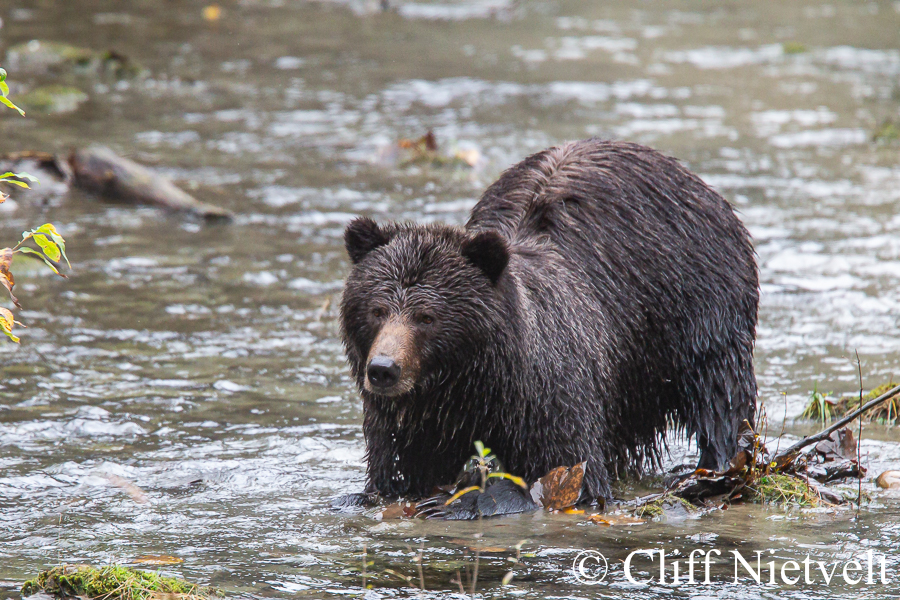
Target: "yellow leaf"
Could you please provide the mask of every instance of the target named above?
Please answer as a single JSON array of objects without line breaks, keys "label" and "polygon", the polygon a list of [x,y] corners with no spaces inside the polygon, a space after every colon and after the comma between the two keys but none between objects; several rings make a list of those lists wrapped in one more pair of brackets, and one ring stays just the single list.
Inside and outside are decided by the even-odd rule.
[{"label": "yellow leaf", "polygon": [[184,559],[177,557],[165,555],[147,555],[136,558],[131,562],[134,564],[165,565],[170,565],[183,563]]},{"label": "yellow leaf", "polygon": [[13,315],[8,309],[0,307],[0,331],[9,337],[13,342],[18,343],[20,339],[11,333],[15,322]]},{"label": "yellow leaf", "polygon": [[522,478],[508,473],[499,472],[495,473],[490,473],[487,478],[502,478],[507,479],[511,481],[517,485],[527,490],[528,486]]},{"label": "yellow leaf", "polygon": [[43,234],[39,235],[34,235],[33,238],[35,242],[51,260],[58,261],[61,257],[61,253],[58,245]]},{"label": "yellow leaf", "polygon": [[203,8],[202,15],[205,20],[213,22],[219,20],[221,16],[222,12],[220,7],[214,3]]}]

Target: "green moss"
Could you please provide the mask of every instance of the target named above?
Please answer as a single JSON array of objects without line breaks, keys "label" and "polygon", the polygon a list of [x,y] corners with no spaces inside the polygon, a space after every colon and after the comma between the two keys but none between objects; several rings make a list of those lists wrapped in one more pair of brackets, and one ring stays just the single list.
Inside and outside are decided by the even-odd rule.
[{"label": "green moss", "polygon": [[758,502],[766,504],[793,505],[808,508],[820,506],[821,499],[816,490],[808,485],[806,481],[797,477],[783,474],[763,475],[747,487],[753,494],[752,498]]},{"label": "green moss", "polygon": [[62,113],[73,112],[84,102],[88,99],[88,95],[77,88],[58,85],[49,85],[36,88],[18,97],[18,101],[25,107],[48,113]]},{"label": "green moss", "polygon": [[891,120],[886,120],[879,126],[873,134],[873,141],[883,143],[891,143],[900,140],[900,123],[897,123]]},{"label": "green moss", "polygon": [[134,77],[144,72],[143,68],[128,57],[113,51],[97,51],[87,48],[51,41],[32,40],[12,47],[7,52],[7,66],[14,64],[16,71],[34,74],[41,74],[49,72],[62,75],[68,74],[85,75],[107,75],[117,78]]},{"label": "green moss", "polygon": [[652,501],[638,507],[634,512],[634,516],[638,518],[652,519],[664,516],[668,512],[675,511],[684,511],[688,513],[696,513],[698,508],[686,500],[672,494],[667,493]]},{"label": "green moss", "polygon": [[149,600],[162,594],[178,594],[183,600],[205,600],[214,596],[222,596],[221,592],[212,588],[203,588],[175,578],[161,576],[157,573],[142,571],[119,566],[109,566],[98,569],[85,565],[62,565],[40,573],[37,577],[26,582],[22,588],[22,594],[28,596],[42,592],[62,598],[77,596],[93,600]]},{"label": "green moss", "polygon": [[789,42],[785,42],[783,45],[783,50],[785,54],[797,54],[806,52],[807,50],[806,46],[801,43],[794,41]]}]

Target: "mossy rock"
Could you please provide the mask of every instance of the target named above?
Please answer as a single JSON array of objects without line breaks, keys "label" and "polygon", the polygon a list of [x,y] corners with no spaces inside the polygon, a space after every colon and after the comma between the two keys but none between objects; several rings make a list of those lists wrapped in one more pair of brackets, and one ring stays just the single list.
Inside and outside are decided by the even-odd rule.
[{"label": "mossy rock", "polygon": [[681,519],[700,512],[699,508],[686,500],[673,494],[667,493],[656,499],[640,506],[634,510],[634,516],[638,518],[661,520],[670,518]]},{"label": "mossy rock", "polygon": [[[814,389],[801,417],[821,422],[824,424],[840,418],[860,407],[859,395],[845,396],[839,399],[830,398],[830,393],[821,393]],[[863,413],[863,419],[868,422],[873,422],[891,425],[900,424],[900,394]],[[862,397],[862,403],[864,404],[880,396],[896,386],[896,382],[888,382],[877,387]]]},{"label": "mossy rock", "polygon": [[17,97],[17,102],[26,109],[32,109],[40,112],[57,114],[73,112],[79,108],[88,99],[88,95],[79,89],[74,87],[59,85],[49,85],[36,88]]},{"label": "mossy rock", "polygon": [[878,143],[889,144],[896,142],[900,139],[900,122],[896,122],[892,120],[886,120],[877,128],[873,134],[873,141]]},{"label": "mossy rock", "polygon": [[213,588],[197,586],[176,578],[162,576],[156,573],[127,568],[120,566],[109,566],[98,569],[87,565],[62,565],[40,573],[33,579],[26,582],[22,588],[22,595],[29,596],[41,592],[61,598],[81,597],[91,600],[154,600],[176,596],[181,600],[207,600],[225,595]]},{"label": "mossy rock", "polygon": [[20,73],[39,74],[51,72],[58,74],[69,73],[95,75],[109,75],[116,78],[135,77],[145,70],[127,57],[113,51],[96,51],[92,49],[56,42],[32,40],[31,41],[13,46],[7,51],[6,66]]}]

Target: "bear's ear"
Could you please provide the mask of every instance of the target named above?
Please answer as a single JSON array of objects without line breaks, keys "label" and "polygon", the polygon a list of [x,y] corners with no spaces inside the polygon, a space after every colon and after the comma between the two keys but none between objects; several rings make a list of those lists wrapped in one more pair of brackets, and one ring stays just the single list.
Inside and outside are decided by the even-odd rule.
[{"label": "bear's ear", "polygon": [[351,222],[347,227],[344,233],[345,246],[352,263],[355,264],[362,260],[365,256],[373,250],[388,243],[391,238],[381,230],[375,221],[367,217],[359,217]]},{"label": "bear's ear", "polygon": [[495,285],[509,262],[509,249],[504,239],[497,233],[493,231],[483,231],[464,241],[461,247],[461,254],[475,266],[482,270]]}]

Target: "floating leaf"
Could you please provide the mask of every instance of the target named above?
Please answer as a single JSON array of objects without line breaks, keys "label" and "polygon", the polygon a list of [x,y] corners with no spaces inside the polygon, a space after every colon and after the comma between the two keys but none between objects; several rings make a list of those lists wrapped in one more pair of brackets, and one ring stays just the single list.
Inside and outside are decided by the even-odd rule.
[{"label": "floating leaf", "polygon": [[547,509],[561,510],[573,506],[577,501],[580,495],[584,473],[585,461],[571,467],[559,467],[550,471],[547,475],[541,478],[532,486],[531,495],[534,500],[541,503]]},{"label": "floating leaf", "polygon": [[131,562],[134,564],[167,565],[171,565],[183,563],[184,559],[177,557],[165,555],[148,555],[136,558]]},{"label": "floating leaf", "polygon": [[587,521],[608,526],[619,525],[637,525],[646,523],[645,520],[626,515],[616,514],[608,514],[604,515],[598,514],[587,516]]},{"label": "floating leaf", "polygon": [[220,19],[222,14],[222,10],[219,6],[215,4],[211,4],[203,8],[202,13],[203,18],[207,21],[214,22]]},{"label": "floating leaf", "polygon": [[105,477],[111,484],[121,489],[133,499],[137,504],[145,504],[149,502],[146,493],[139,487],[125,478],[112,474],[107,474]]}]

